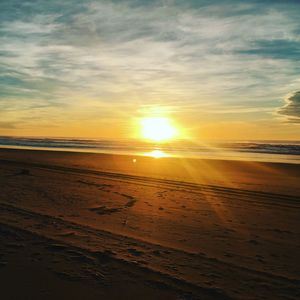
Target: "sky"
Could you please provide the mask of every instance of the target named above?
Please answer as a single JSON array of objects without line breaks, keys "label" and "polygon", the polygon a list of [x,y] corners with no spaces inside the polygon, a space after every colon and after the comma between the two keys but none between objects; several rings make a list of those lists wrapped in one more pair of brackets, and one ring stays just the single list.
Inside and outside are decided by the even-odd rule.
[{"label": "sky", "polygon": [[167,117],[181,129],[182,138],[203,139],[237,139],[300,140],[300,1],[259,1],[157,0],[82,1],[74,0],[0,0],[0,135],[85,137],[128,138],[137,136],[139,120],[146,117],[157,116]]}]

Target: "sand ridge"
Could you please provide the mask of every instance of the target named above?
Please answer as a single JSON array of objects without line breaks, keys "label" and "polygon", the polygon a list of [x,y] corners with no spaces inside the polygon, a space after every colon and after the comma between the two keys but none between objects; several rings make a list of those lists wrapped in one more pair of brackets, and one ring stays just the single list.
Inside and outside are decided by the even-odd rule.
[{"label": "sand ridge", "polygon": [[[240,187],[222,186],[157,177],[75,167],[71,164],[50,164],[47,160],[37,163],[21,160],[19,156],[13,161],[2,158],[0,167],[1,189],[0,206],[1,228],[11,230],[22,236],[32,235],[46,247],[41,253],[47,258],[49,253],[65,252],[63,262],[73,250],[78,263],[84,270],[97,256],[108,260],[133,273],[138,272],[140,278],[121,276],[122,272],[112,272],[109,277],[133,281],[137,281],[140,289],[147,285],[149,299],[175,299],[298,299],[300,294],[299,288],[300,284],[298,254],[300,249],[299,218],[299,197],[293,194],[275,193],[267,190],[261,191],[257,188],[245,190]],[[117,299],[116,295],[111,294],[100,285],[95,289],[101,293],[106,293],[108,299]],[[56,270],[51,276],[58,276],[62,282],[69,281],[68,272],[63,275]],[[90,286],[89,280],[78,279],[86,287]],[[0,270],[0,275],[12,262],[8,261]],[[95,267],[92,273],[101,274],[101,267]],[[128,293],[138,299],[137,295],[128,287]],[[8,251],[8,247],[3,247],[4,254]],[[291,174],[295,178],[295,170]]]}]

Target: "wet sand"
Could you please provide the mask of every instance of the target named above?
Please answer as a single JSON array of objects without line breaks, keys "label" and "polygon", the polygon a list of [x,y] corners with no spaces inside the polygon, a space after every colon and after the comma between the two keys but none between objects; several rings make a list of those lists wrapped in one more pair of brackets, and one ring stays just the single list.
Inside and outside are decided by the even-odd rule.
[{"label": "wet sand", "polygon": [[300,299],[300,213],[300,166],[294,164],[258,163],[252,162],[140,157],[78,153],[0,149],[0,279],[4,288],[1,292],[5,299],[218,299]]}]

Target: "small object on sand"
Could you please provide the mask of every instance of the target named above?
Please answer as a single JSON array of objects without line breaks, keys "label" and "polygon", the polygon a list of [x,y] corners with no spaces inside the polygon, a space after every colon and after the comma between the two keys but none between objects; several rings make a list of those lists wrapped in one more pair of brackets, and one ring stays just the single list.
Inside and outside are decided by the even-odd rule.
[{"label": "small object on sand", "polygon": [[30,175],[30,170],[26,169],[22,169],[19,173],[19,175]]},{"label": "small object on sand", "polygon": [[153,253],[153,254],[157,256],[161,256],[161,252],[159,250],[155,250],[151,252]]},{"label": "small object on sand", "polygon": [[131,254],[135,256],[139,256],[143,255],[143,252],[138,250],[134,248],[128,248],[127,251]]},{"label": "small object on sand", "polygon": [[126,218],[122,223],[124,227],[125,225],[126,227],[128,220],[127,216]]}]

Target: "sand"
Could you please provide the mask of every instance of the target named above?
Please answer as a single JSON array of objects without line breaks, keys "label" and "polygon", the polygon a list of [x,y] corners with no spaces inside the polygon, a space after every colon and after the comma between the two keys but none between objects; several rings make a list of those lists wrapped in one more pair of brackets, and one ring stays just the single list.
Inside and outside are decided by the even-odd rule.
[{"label": "sand", "polygon": [[130,156],[61,152],[0,149],[0,267],[1,299],[214,299],[300,299],[300,166],[295,164],[210,160],[138,157]]}]

